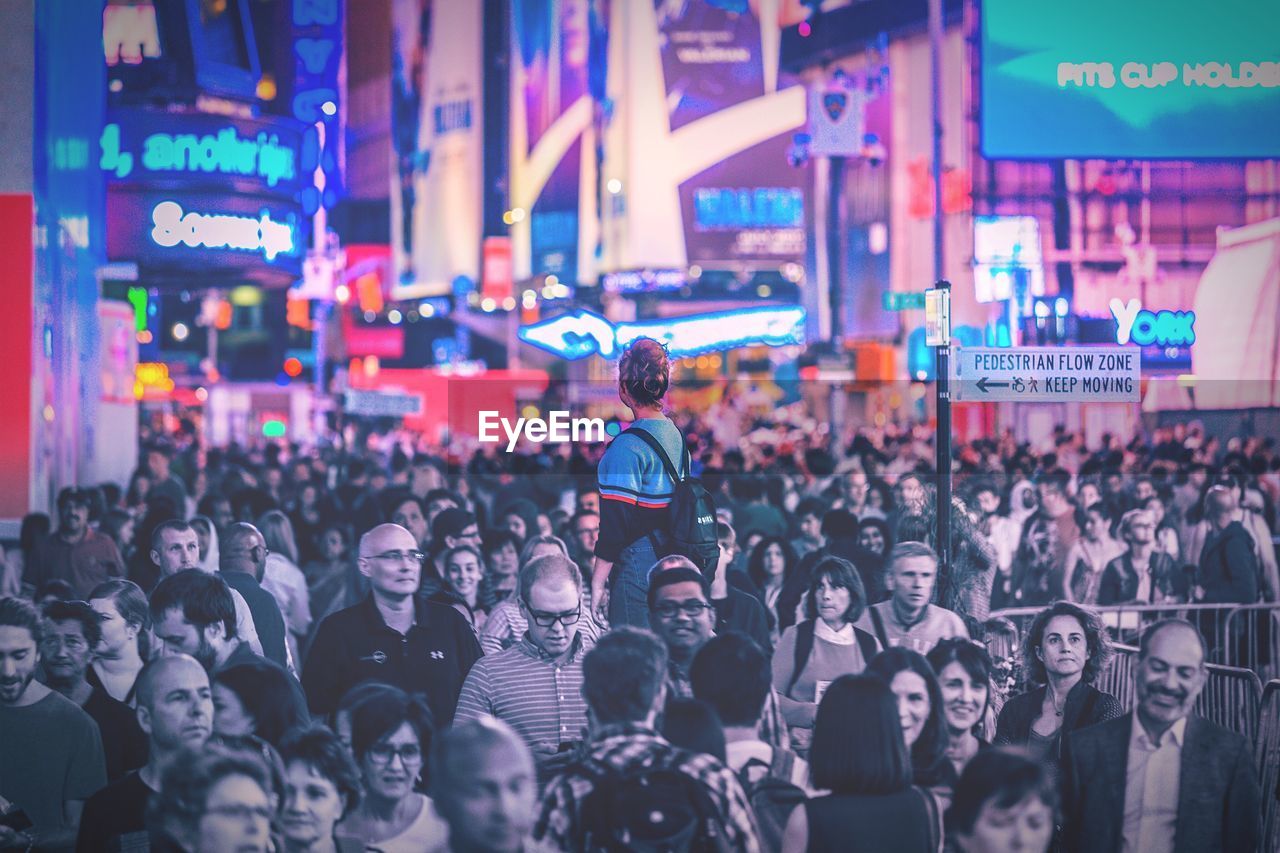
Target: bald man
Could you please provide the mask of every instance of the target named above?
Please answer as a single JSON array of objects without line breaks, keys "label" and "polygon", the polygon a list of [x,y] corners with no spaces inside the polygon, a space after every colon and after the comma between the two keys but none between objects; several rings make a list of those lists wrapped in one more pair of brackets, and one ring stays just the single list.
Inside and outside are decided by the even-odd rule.
[{"label": "bald man", "polygon": [[313,715],[331,714],[348,689],[365,681],[379,681],[425,696],[438,728],[451,723],[463,681],[482,651],[466,619],[449,605],[427,601],[417,595],[424,557],[412,533],[397,524],[383,524],[364,534],[359,545],[357,566],[370,583],[370,593],[363,601],[326,617],[319,627],[305,665],[302,682]]},{"label": "bald man", "polygon": [[533,759],[528,748],[514,730],[500,720],[485,716],[458,725],[435,739],[431,757],[431,787],[434,806],[449,826],[449,842],[432,853],[521,853],[536,850],[529,837],[534,821],[537,791]]},{"label": "bald man", "polygon": [[261,533],[253,525],[246,523],[234,523],[226,530],[220,543],[220,574],[232,590],[239,593],[247,603],[260,640],[263,656],[292,672],[294,667],[286,642],[286,627],[280,608],[275,598],[261,586],[268,551]]},{"label": "bald man", "polygon": [[1137,699],[1134,713],[1066,734],[1062,746],[1063,849],[1075,853],[1118,851],[1189,853],[1193,851],[1256,851],[1260,834],[1260,792],[1251,746],[1244,737],[1191,713],[1207,678],[1204,641],[1190,622],[1168,619],[1149,625],[1140,638],[1135,684]]},{"label": "bald man", "polygon": [[213,708],[209,679],[202,665],[188,655],[168,655],[156,659],[143,668],[137,680],[137,720],[149,740],[149,763],[97,792],[86,802],[75,849],[86,852],[110,849],[132,849],[130,845],[146,838],[146,810],[151,797],[159,791],[162,772],[168,761],[185,748],[198,748],[208,739],[212,730]]}]

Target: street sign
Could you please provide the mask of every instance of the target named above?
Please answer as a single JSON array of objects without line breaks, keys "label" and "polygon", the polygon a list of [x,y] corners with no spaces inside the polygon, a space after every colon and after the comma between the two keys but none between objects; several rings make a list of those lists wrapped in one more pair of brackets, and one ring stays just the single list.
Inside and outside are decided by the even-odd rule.
[{"label": "street sign", "polygon": [[424,401],[421,395],[394,392],[349,389],[345,392],[344,409],[345,413],[373,417],[395,417],[414,416],[423,414]]},{"label": "street sign", "polygon": [[925,306],[925,292],[917,292],[887,291],[882,294],[882,307],[886,311],[923,310]]},{"label": "street sign", "polygon": [[933,288],[925,291],[925,313],[926,344],[930,347],[942,347],[949,346],[951,342],[950,303],[949,284],[947,287]]},{"label": "street sign", "polygon": [[952,392],[955,399],[968,402],[994,402],[1007,401],[1030,402],[1138,402],[1140,398],[1140,353],[1137,349],[1122,347],[1032,347],[1012,348],[956,347]]}]

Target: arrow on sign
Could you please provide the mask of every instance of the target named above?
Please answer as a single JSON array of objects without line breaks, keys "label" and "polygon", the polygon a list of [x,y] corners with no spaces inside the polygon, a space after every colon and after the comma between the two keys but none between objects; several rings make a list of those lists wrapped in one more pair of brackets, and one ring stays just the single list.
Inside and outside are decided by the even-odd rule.
[{"label": "arrow on sign", "polygon": [[979,379],[976,384],[979,390],[984,393],[988,393],[988,388],[1005,387],[1009,387],[1011,383],[1009,382],[998,382],[989,380],[988,378],[984,376]]},{"label": "arrow on sign", "polygon": [[747,345],[785,346],[803,344],[805,311],[797,305],[777,308],[760,308],[615,324],[592,312],[580,309],[518,330],[520,340],[567,359],[576,360],[597,353],[606,358],[615,358],[621,349],[638,337],[650,337],[666,345],[671,356],[682,357]]}]

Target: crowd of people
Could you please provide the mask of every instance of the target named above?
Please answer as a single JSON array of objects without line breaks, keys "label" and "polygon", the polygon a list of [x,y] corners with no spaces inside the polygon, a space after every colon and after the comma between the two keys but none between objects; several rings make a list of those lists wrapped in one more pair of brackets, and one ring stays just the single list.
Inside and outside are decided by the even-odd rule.
[{"label": "crowd of people", "polygon": [[[1094,608],[1115,604],[1275,602],[1279,587],[1271,531],[1280,491],[1280,458],[1271,440],[1234,439],[1225,446],[1186,426],[1086,452],[1079,437],[1059,431],[1051,448],[1032,449],[1006,436],[959,446],[951,565],[941,567],[933,541],[937,509],[927,429],[820,431],[789,410],[756,415],[724,404],[702,417],[671,413],[670,364],[661,345],[641,338],[619,360],[619,398],[635,417],[608,445],[560,446],[516,454],[408,452],[401,441],[372,439],[358,451],[271,446],[214,450],[148,436],[141,469],[128,484],[64,489],[55,518],[28,516],[0,574],[0,848],[101,850],[478,851],[1042,851],[1257,850],[1262,800],[1249,742],[1193,714],[1213,649],[1197,622],[1155,618],[1138,627],[1133,709],[1095,686],[1111,655],[1115,629]],[[1040,608],[1025,631],[991,611],[1012,606]]]}]

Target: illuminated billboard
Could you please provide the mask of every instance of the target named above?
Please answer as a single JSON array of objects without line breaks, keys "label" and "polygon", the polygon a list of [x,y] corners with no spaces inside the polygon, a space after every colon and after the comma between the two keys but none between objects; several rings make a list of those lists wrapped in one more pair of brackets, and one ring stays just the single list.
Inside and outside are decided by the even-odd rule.
[{"label": "illuminated billboard", "polygon": [[1029,3],[1024,0],[983,0],[982,8],[981,101],[982,152],[989,158],[1038,159],[1061,158],[1280,158],[1280,17],[1274,0],[1128,0],[1083,0],[1068,4]]}]

